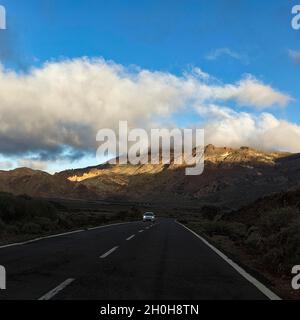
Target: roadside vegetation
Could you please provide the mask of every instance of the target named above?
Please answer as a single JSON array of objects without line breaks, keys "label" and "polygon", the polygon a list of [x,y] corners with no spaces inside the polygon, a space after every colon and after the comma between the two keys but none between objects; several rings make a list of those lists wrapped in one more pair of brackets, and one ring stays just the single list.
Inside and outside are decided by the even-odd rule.
[{"label": "roadside vegetation", "polygon": [[32,198],[26,195],[15,196],[8,193],[0,193],[0,242],[5,243],[27,239],[39,236],[51,234],[82,228],[86,228],[121,221],[130,221],[140,219],[141,213],[136,207],[131,207],[121,210],[116,210],[112,212],[103,211],[102,208],[82,209],[70,208],[61,204],[61,203],[39,199]]},{"label": "roadside vegetation", "polygon": [[242,217],[238,216],[240,212],[235,212],[222,214],[220,210],[216,210],[214,214],[212,209],[209,215],[205,213],[201,214],[186,215],[184,219],[178,220],[209,240],[213,244],[239,263],[249,268],[256,273],[262,275],[264,279],[286,297],[293,298],[299,293],[291,290],[290,284],[292,266],[300,264],[300,211],[298,206],[275,206],[272,208],[263,208],[254,212],[255,217],[253,220],[249,215],[250,210]]}]

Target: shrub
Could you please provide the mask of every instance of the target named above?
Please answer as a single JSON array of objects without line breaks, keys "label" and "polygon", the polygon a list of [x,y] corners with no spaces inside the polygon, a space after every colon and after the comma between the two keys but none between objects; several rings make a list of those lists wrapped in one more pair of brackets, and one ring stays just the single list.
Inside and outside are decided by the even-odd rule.
[{"label": "shrub", "polygon": [[20,233],[20,230],[18,226],[12,225],[6,225],[5,230],[4,228],[4,232],[7,234],[11,234],[10,235],[12,234],[15,235]]},{"label": "shrub", "polygon": [[261,256],[259,260],[263,263],[267,265],[270,270],[277,272],[289,272],[293,265],[299,264],[300,258],[300,223],[294,223],[285,228],[282,228],[280,232],[273,234],[268,237],[264,239],[263,247],[261,249]]},{"label": "shrub", "polygon": [[3,220],[0,218],[0,230],[3,228],[5,228],[5,224]]},{"label": "shrub", "polygon": [[6,225],[0,217],[0,235],[4,234],[6,230]]},{"label": "shrub", "polygon": [[248,236],[244,243],[251,249],[255,249],[257,256],[257,261],[265,266],[265,268],[277,273],[290,272],[292,266],[298,264],[300,260],[300,216],[298,208],[288,207],[285,208],[279,208],[271,210],[260,215],[260,217],[254,226],[251,226],[248,231]]},{"label": "shrub", "polygon": [[213,221],[217,215],[219,215],[221,210],[220,207],[212,205],[204,205],[201,209],[201,216],[205,219]]},{"label": "shrub", "polygon": [[263,239],[259,232],[254,230],[252,232],[248,233],[248,235],[244,242],[244,243],[252,249],[259,249]]},{"label": "shrub", "polygon": [[220,235],[227,236],[233,240],[238,240],[244,237],[246,237],[245,236],[247,232],[247,228],[245,224],[234,222],[227,222],[220,220],[218,221],[207,221],[203,223],[203,228],[206,233],[211,236],[216,235]]},{"label": "shrub", "polygon": [[48,218],[46,217],[38,217],[34,219],[34,223],[38,224],[42,230],[46,231],[50,231],[52,229],[55,222],[54,222]]},{"label": "shrub", "polygon": [[38,224],[31,222],[24,224],[22,227],[21,231],[26,234],[37,234],[41,232],[41,228]]},{"label": "shrub", "polygon": [[131,208],[127,214],[127,217],[131,219],[140,219],[141,215],[141,211],[136,207],[135,206],[131,207]]},{"label": "shrub", "polygon": [[262,214],[258,222],[258,227],[264,236],[266,236],[270,234],[271,233],[275,233],[280,232],[281,229],[288,226],[290,222],[297,218],[298,215],[299,217],[299,210],[296,208],[290,207],[286,207],[288,208],[278,208]]},{"label": "shrub", "polygon": [[57,213],[55,208],[48,202],[44,200],[38,199],[33,199],[27,196],[22,195],[17,197],[10,194],[4,193],[0,193],[0,218],[6,223],[13,223],[16,221],[31,221],[35,217],[47,217],[52,219],[55,218]]},{"label": "shrub", "polygon": [[58,220],[58,224],[63,228],[69,228],[71,225],[71,223],[70,223],[65,215],[60,215],[59,219]]}]

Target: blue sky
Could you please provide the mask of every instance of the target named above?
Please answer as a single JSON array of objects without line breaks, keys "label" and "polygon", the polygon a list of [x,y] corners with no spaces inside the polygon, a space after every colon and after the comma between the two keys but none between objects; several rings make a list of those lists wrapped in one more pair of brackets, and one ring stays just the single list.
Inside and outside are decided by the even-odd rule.
[{"label": "blue sky", "polygon": [[[85,56],[90,57],[102,57],[124,66],[135,65],[142,69],[167,72],[180,76],[186,71],[196,67],[225,83],[236,83],[246,74],[250,74],[260,81],[293,98],[285,108],[272,108],[267,111],[275,116],[295,124],[300,124],[299,100],[300,64],[298,60],[291,57],[291,52],[300,52],[300,31],[296,31],[291,28],[291,8],[298,1],[278,0],[267,1],[251,0],[214,0],[210,1],[176,0],[150,0],[111,1],[91,0],[1,0],[0,3],[6,7],[8,28],[5,37],[0,38],[5,40],[0,46],[8,46],[7,53],[2,58],[3,65],[18,72],[27,72],[34,66],[39,68],[47,61],[55,61]],[[68,165],[74,167],[92,163],[95,158],[89,157],[71,164],[52,165],[50,172]],[[183,119],[181,114],[176,119],[179,123],[191,120],[195,116],[192,112]],[[3,154],[3,159],[13,159]],[[251,110],[255,114],[261,111]],[[231,105],[234,111],[237,106]]]}]

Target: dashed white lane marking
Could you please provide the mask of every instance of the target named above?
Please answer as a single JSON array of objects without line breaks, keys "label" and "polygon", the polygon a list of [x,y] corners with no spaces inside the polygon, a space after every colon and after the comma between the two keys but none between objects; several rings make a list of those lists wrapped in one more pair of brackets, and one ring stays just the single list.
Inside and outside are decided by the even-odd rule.
[{"label": "dashed white lane marking", "polygon": [[144,232],[144,230],[139,230],[139,234],[140,233]]},{"label": "dashed white lane marking", "polygon": [[211,249],[224,260],[232,267],[241,275],[247,280],[251,283],[260,291],[271,300],[281,300],[281,298],[274,293],[264,285],[248,273],[238,265],[219,250],[212,245],[206,240],[195,232],[190,229],[177,221],[175,222],[180,225],[184,228],[192,233]]},{"label": "dashed white lane marking", "polygon": [[52,290],[46,294],[44,295],[40,298],[37,300],[49,300],[51,299],[61,291],[74,281],[76,279],[69,278],[71,279],[68,279]]},{"label": "dashed white lane marking", "polygon": [[116,246],[115,247],[111,249],[99,257],[102,259],[105,258],[119,248],[120,247]]},{"label": "dashed white lane marking", "polygon": [[128,241],[135,237],[135,235],[132,235],[126,239]]}]

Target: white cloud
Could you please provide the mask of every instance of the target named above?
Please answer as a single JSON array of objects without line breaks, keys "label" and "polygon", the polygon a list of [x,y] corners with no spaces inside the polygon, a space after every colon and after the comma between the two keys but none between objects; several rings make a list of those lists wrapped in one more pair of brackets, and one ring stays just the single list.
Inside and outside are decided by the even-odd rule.
[{"label": "white cloud", "polygon": [[219,48],[214,51],[208,54],[206,57],[207,60],[211,60],[213,61],[223,56],[227,56],[233,59],[238,60],[245,64],[249,64],[249,58],[245,55],[240,54],[228,48]]},{"label": "white cloud", "polygon": [[[211,78],[211,77],[208,73],[204,72],[201,68],[198,67],[194,67],[191,72],[191,76],[192,75],[199,78],[203,80],[210,80]],[[189,75],[190,74],[186,73],[186,76],[189,77]]]},{"label": "white cloud", "polygon": [[17,161],[18,167],[25,167],[30,168],[36,170],[46,170],[48,166],[47,163],[48,162],[38,160],[26,159],[21,159]]},{"label": "white cloud", "polygon": [[293,50],[289,49],[288,52],[289,57],[295,62],[298,63],[300,63],[300,51]]},{"label": "white cloud", "polygon": [[9,169],[13,167],[13,163],[10,161],[0,161],[0,170],[5,170]]},{"label": "white cloud", "polygon": [[[117,64],[100,59],[82,59],[48,63],[40,68],[33,69],[27,74],[17,73],[0,68],[0,149],[3,155],[13,155],[23,158],[27,158],[34,153],[35,160],[52,160],[58,157],[74,159],[82,157],[85,151],[96,149],[95,135],[100,128],[117,128],[119,120],[128,120],[130,126],[149,127],[150,123],[156,123],[160,120],[166,119],[174,113],[180,111],[189,112],[188,108],[193,108],[199,105],[207,106],[214,103],[233,101],[239,105],[257,108],[267,108],[277,105],[284,106],[292,99],[287,95],[276,90],[252,77],[248,77],[233,84],[223,84],[212,82],[210,76],[200,69],[194,68],[191,72],[180,77],[164,72],[158,72],[140,69],[132,70]],[[66,156],[66,146],[69,150]]]},{"label": "white cloud", "polygon": [[267,108],[274,105],[285,106],[291,101],[291,97],[285,94],[283,94],[275,90],[270,86],[266,85],[252,77],[248,77],[242,80],[236,85],[228,85],[224,87],[215,88],[215,93],[216,97],[225,100],[236,100],[239,105],[244,106],[253,106],[259,109]]},{"label": "white cloud", "polygon": [[214,105],[212,105],[205,108],[200,107],[199,110],[200,114],[205,117],[207,121],[205,126],[206,142],[221,146],[226,146],[239,147],[244,145],[253,147],[264,150],[279,150],[293,152],[300,152],[300,148],[299,144],[300,138],[300,125],[290,123],[284,120],[278,119],[270,113],[262,113],[257,116],[249,113],[241,112],[236,112],[228,108]]}]

